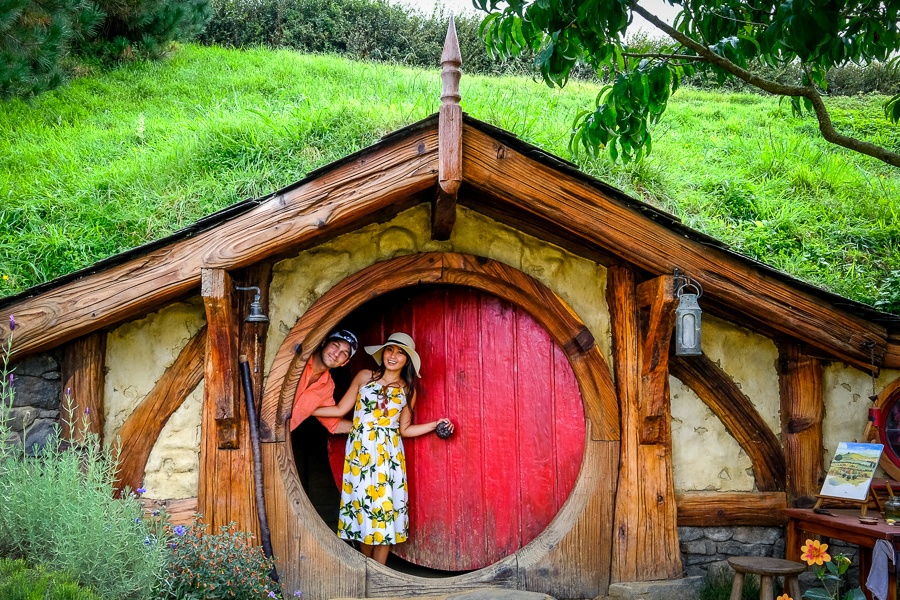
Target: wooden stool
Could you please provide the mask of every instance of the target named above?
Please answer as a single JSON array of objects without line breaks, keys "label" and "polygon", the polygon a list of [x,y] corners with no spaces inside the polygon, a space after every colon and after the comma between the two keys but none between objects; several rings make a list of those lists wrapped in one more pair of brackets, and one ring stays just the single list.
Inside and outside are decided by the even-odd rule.
[{"label": "wooden stool", "polygon": [[745,574],[755,574],[760,576],[760,600],[774,600],[774,577],[783,576],[786,589],[793,600],[801,600],[801,593],[797,576],[808,568],[805,564],[787,560],[767,557],[730,557],[726,560],[736,573],[731,593],[730,600],[741,600],[743,584]]}]

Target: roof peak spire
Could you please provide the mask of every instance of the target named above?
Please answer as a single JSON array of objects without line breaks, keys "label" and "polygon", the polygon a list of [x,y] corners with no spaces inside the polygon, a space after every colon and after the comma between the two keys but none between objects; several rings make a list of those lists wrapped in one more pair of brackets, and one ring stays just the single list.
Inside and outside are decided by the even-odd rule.
[{"label": "roof peak spire", "polygon": [[442,71],[441,72],[442,88],[441,100],[443,104],[459,104],[461,98],[459,84],[461,76],[461,69],[462,59],[453,15],[451,14],[444,46],[441,58]]}]

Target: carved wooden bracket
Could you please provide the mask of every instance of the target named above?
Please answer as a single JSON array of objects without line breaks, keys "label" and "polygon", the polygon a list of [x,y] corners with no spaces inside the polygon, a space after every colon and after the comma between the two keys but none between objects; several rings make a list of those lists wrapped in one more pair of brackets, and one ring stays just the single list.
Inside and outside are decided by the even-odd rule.
[{"label": "carved wooden bracket", "polygon": [[460,68],[462,60],[453,17],[451,17],[441,59],[442,67],[441,77],[443,85],[438,130],[439,137],[438,186],[432,212],[432,238],[438,240],[447,240],[452,232],[456,216],[457,195],[462,181],[462,110],[459,103],[461,99],[459,85],[461,74]]}]

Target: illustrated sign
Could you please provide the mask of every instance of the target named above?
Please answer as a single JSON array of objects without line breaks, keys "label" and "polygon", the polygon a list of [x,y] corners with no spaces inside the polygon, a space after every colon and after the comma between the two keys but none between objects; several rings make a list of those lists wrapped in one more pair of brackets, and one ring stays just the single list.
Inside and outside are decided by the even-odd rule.
[{"label": "illustrated sign", "polygon": [[870,485],[884,447],[880,444],[874,444],[847,442],[840,442],[823,484],[820,495],[829,497],[862,502],[867,500]]}]

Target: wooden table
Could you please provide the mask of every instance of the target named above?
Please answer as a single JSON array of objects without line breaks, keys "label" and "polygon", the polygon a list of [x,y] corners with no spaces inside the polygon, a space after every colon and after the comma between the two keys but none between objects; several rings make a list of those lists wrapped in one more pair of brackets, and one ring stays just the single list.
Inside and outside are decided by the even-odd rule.
[{"label": "wooden table", "polygon": [[[900,547],[900,526],[888,525],[878,512],[869,512],[866,516],[877,519],[877,523],[870,525],[859,523],[860,509],[827,509],[830,515],[816,513],[811,509],[783,509],[784,513],[789,519],[786,531],[786,559],[800,561],[801,549],[807,538],[804,533],[815,534],[848,542],[859,546],[860,586],[868,599],[872,597],[864,585],[871,566],[872,551],[877,540],[884,539],[892,543],[896,552]],[[888,599],[897,599],[897,588],[896,571],[890,570]]]}]

